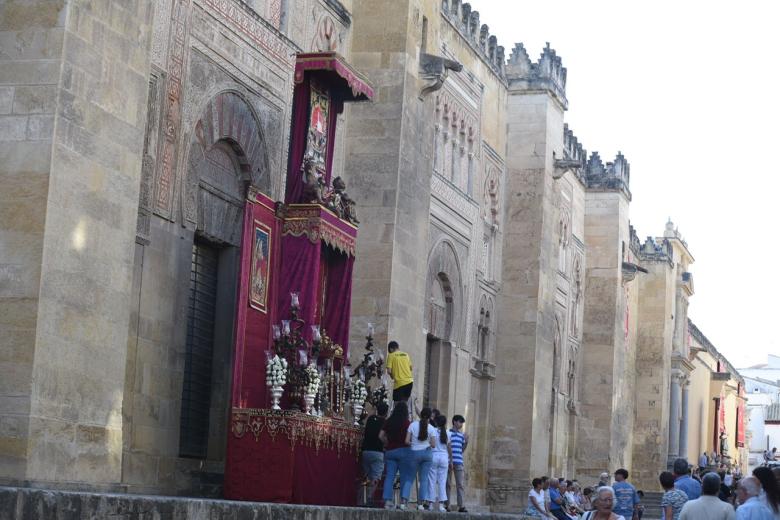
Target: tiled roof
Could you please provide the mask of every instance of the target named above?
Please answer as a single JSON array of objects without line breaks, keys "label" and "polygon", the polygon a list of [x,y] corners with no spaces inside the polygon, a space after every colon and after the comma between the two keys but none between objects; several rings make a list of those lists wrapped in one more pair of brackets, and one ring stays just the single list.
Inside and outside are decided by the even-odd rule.
[{"label": "tiled roof", "polygon": [[765,421],[780,421],[780,403],[773,403],[767,407]]}]

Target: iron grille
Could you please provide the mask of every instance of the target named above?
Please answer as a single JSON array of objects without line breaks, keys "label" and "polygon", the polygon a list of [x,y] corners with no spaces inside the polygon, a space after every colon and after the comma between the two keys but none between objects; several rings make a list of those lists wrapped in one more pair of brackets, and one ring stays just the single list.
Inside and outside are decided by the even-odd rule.
[{"label": "iron grille", "polygon": [[182,397],[180,437],[180,456],[185,457],[205,458],[207,454],[209,427],[209,410],[210,406],[215,312],[217,288],[217,275],[218,251],[212,247],[197,241],[193,244],[187,328],[185,368]]}]

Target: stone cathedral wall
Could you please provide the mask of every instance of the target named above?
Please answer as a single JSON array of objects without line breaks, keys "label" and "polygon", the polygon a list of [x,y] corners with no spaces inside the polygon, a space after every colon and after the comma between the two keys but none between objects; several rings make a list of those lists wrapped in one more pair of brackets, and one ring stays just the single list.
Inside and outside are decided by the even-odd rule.
[{"label": "stone cathedral wall", "polygon": [[[669,455],[672,374],[686,370],[682,338],[692,286],[687,268],[692,259],[676,230],[641,244],[629,224],[629,170],[623,154],[604,164],[597,153],[588,154],[566,124],[566,68],[549,45],[533,60],[521,43],[507,55],[473,6],[458,0],[160,0],[153,2],[28,1],[0,4],[0,338],[0,484],[219,497],[227,432],[237,255],[244,182],[280,200],[285,189],[295,53],[335,49],[368,78],[376,93],[374,102],[349,105],[339,117],[333,175],[344,175],[361,220],[353,282],[351,329],[353,354],[363,345],[367,321],[375,324],[377,346],[396,339],[414,360],[415,396],[449,415],[463,414],[470,434],[468,503],[499,511],[518,511],[533,477],[546,474],[590,481],[601,472],[627,467],[640,487],[652,488]],[[207,431],[205,445],[187,452],[183,425],[187,330],[193,259],[215,261],[215,343],[208,391],[209,409],[196,418]]]}]

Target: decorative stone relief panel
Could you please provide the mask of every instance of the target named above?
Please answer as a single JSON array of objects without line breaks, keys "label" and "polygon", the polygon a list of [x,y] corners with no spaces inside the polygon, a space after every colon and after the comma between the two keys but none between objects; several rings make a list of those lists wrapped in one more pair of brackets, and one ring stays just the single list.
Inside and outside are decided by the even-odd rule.
[{"label": "decorative stone relief panel", "polygon": [[165,68],[167,48],[171,26],[171,11],[174,3],[170,1],[157,1],[154,7],[154,16],[152,32],[151,57],[152,64],[162,69]]},{"label": "decorative stone relief panel", "polygon": [[568,272],[568,262],[569,248],[571,236],[571,219],[570,210],[567,208],[561,208],[560,213],[558,228],[558,271],[567,276]]},{"label": "decorative stone relief panel", "polygon": [[449,91],[445,82],[445,88],[439,91],[434,99],[435,120],[434,165],[434,171],[440,174],[463,192],[471,194],[473,190],[474,177],[477,170],[479,147],[479,115],[472,110],[467,109],[465,103],[459,99],[459,94]]},{"label": "decorative stone relief panel", "polygon": [[150,240],[150,234],[151,218],[154,207],[154,178],[157,161],[160,131],[160,117],[163,94],[163,88],[162,72],[153,66],[150,74],[147,113],[147,119],[144,137],[144,143],[138,213],[136,241],[141,244],[148,244]]},{"label": "decorative stone relief panel", "polygon": [[312,0],[309,5],[309,14],[306,24],[305,38],[302,46],[306,52],[317,52],[334,51],[346,56],[350,47],[350,35],[349,26],[351,22],[348,13],[339,2],[328,0]]},{"label": "decorative stone relief panel", "polygon": [[481,196],[480,213],[482,222],[483,246],[482,251],[483,257],[480,262],[482,275],[486,281],[497,283],[500,276],[501,242],[502,230],[503,194],[504,167],[503,162],[496,152],[485,143],[483,143],[484,170],[481,181]]},{"label": "decorative stone relief panel", "polygon": [[498,229],[500,221],[500,204],[501,182],[501,175],[499,169],[493,164],[489,163],[486,165],[485,180],[483,187],[483,196],[481,214],[486,223]]},{"label": "decorative stone relief panel", "polygon": [[284,14],[283,9],[287,7],[285,2],[281,0],[245,0],[246,4],[274,28],[278,30],[282,28],[282,21]]},{"label": "decorative stone relief panel", "polygon": [[277,62],[286,64],[291,67],[294,65],[294,53],[289,41],[285,38],[281,38],[274,29],[278,29],[263,19],[256,19],[249,10],[236,0],[196,0],[206,8],[217,14],[232,29],[263,49],[264,54],[270,54]]},{"label": "decorative stone relief panel", "polygon": [[571,276],[571,285],[570,289],[571,297],[569,328],[570,336],[579,340],[581,333],[581,310],[583,298],[584,283],[583,278],[583,253],[577,249],[573,256]]},{"label": "decorative stone relief panel", "polygon": [[562,338],[563,336],[562,325],[559,314],[556,313],[553,323],[553,355],[552,378],[552,387],[554,391],[560,389],[561,369],[562,362],[564,357],[563,352]]},{"label": "decorative stone relief panel", "polygon": [[452,184],[447,182],[443,177],[434,174],[431,178],[431,185],[432,195],[438,199],[448,207],[454,209],[456,212],[470,223],[476,222],[479,212],[479,208],[461,192],[455,189]]},{"label": "decorative stone relief panel", "polygon": [[166,66],[167,74],[163,112],[164,116],[162,149],[160,155],[161,164],[155,184],[155,212],[165,218],[173,218],[173,202],[175,183],[175,176],[181,130],[182,95],[183,79],[186,73],[189,42],[190,17],[192,4],[190,0],[172,0],[173,4],[171,9],[170,28]]}]

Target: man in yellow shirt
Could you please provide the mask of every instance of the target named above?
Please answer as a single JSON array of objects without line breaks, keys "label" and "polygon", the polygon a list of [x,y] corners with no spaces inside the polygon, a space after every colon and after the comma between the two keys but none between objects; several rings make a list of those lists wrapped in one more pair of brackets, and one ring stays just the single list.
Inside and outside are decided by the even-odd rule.
[{"label": "man in yellow shirt", "polygon": [[412,365],[411,358],[407,353],[400,351],[399,344],[395,341],[388,342],[387,371],[394,380],[393,399],[394,402],[406,401],[410,398],[413,386]]}]

